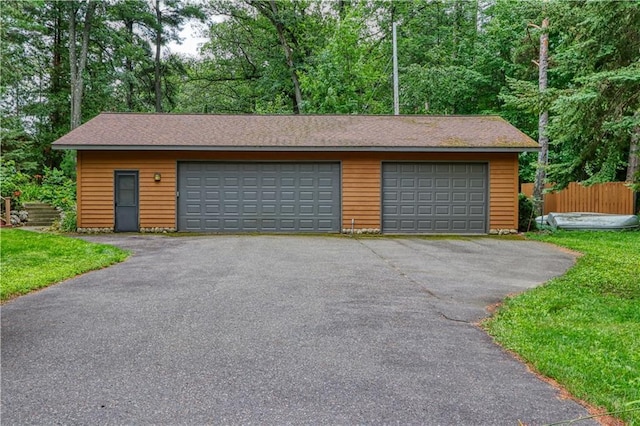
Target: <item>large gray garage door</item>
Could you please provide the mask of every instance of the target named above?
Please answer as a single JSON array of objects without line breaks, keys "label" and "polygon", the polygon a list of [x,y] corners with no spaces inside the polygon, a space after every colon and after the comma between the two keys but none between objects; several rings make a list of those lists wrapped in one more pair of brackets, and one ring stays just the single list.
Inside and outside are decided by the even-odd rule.
[{"label": "large gray garage door", "polygon": [[341,228],[340,221],[340,163],[237,163],[185,162],[179,164],[178,229],[182,231],[216,232],[221,231],[264,231],[268,232],[317,231],[339,232]]},{"label": "large gray garage door", "polygon": [[487,233],[487,165],[483,163],[382,163],[382,232],[413,233]]}]

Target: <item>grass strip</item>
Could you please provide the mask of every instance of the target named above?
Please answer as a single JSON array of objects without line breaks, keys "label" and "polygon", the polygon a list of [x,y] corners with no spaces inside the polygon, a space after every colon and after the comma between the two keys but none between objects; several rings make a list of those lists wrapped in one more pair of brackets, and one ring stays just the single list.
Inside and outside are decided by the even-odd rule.
[{"label": "grass strip", "polygon": [[550,234],[530,234],[527,238],[551,243],[584,253],[564,276],[553,279],[544,285],[506,300],[495,316],[483,324],[488,332],[503,346],[517,353],[543,374],[556,380],[575,396],[589,403],[617,413],[620,418],[632,425],[640,425],[640,357],[640,232],[558,232]]},{"label": "grass strip", "polygon": [[1,229],[0,234],[0,299],[4,301],[11,298],[61,281],[92,270],[99,269],[124,260],[128,257],[128,252],[109,245],[89,243],[81,240],[53,234],[31,232],[18,229]]}]

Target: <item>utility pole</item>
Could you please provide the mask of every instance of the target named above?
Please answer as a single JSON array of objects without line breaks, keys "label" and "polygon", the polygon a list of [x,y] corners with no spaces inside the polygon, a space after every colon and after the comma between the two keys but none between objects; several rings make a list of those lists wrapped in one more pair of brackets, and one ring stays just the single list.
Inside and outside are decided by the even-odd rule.
[{"label": "utility pole", "polygon": [[393,55],[393,86],[394,108],[394,115],[399,115],[399,93],[398,74],[397,51],[397,42],[396,29],[397,25],[396,22],[393,22],[392,27],[392,33]]}]

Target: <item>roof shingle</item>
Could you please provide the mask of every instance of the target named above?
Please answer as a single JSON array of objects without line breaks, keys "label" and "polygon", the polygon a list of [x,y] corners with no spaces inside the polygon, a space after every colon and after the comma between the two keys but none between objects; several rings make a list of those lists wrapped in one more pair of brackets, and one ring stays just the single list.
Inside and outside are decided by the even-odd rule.
[{"label": "roof shingle", "polygon": [[537,143],[503,119],[497,116],[425,116],[415,115],[393,116],[351,115],[224,115],[178,114],[103,113],[55,141],[54,147],[59,149],[154,150],[342,150],[481,151],[531,151],[540,148]]}]

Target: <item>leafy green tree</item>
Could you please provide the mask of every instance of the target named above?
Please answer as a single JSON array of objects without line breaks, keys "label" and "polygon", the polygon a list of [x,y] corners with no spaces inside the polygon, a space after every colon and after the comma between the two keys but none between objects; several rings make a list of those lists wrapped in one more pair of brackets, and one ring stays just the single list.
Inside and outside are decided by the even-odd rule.
[{"label": "leafy green tree", "polygon": [[222,112],[262,112],[293,113],[302,111],[306,104],[300,78],[309,68],[314,56],[326,43],[326,34],[331,30],[330,13],[332,3],[311,1],[244,1],[214,0],[209,4],[208,14],[225,17],[223,21],[213,23],[210,29],[211,42],[206,44],[202,50],[204,58],[201,62],[188,64],[189,78],[185,88],[187,93],[203,93],[198,99],[207,94],[207,100],[201,103],[203,110]]},{"label": "leafy green tree", "polygon": [[367,24],[373,17],[375,10],[362,3],[353,6],[341,4],[339,19],[327,18],[324,22],[330,22],[333,28],[333,33],[327,37],[327,45],[313,53],[306,70],[300,77],[302,89],[305,98],[305,110],[312,113],[349,114],[360,113],[377,114],[390,112],[391,103],[384,98],[389,95],[390,67],[389,49],[385,45],[385,40],[378,37]]},{"label": "leafy green tree", "polygon": [[585,181],[589,183],[616,180],[637,179],[637,171],[632,169],[637,163],[636,155],[638,138],[640,102],[640,3],[627,1],[615,2],[596,2],[582,1],[573,3],[571,12],[558,17],[560,25],[566,29],[556,57],[557,73],[569,81],[552,107],[552,116],[549,133],[557,155],[556,160],[550,170],[551,180],[562,186],[573,180]]},{"label": "leafy green tree", "polygon": [[0,49],[2,68],[0,75],[0,134],[3,157],[15,160],[18,169],[30,174],[41,172],[44,167],[58,164],[61,158],[59,153],[50,151],[50,143],[69,129],[69,87],[65,78],[65,25],[64,4],[57,2],[0,1]]},{"label": "leafy green tree", "polygon": [[[180,0],[154,0],[153,7],[153,13],[156,19],[151,27],[155,51],[154,62],[154,82],[155,104],[155,112],[163,112],[163,98],[171,89],[162,84],[169,79],[163,79],[167,70],[172,68],[164,66],[162,58],[162,46],[171,40],[179,40],[179,32],[187,18],[198,18],[204,20],[205,17],[200,7]],[[174,103],[170,98],[169,102]]]}]

